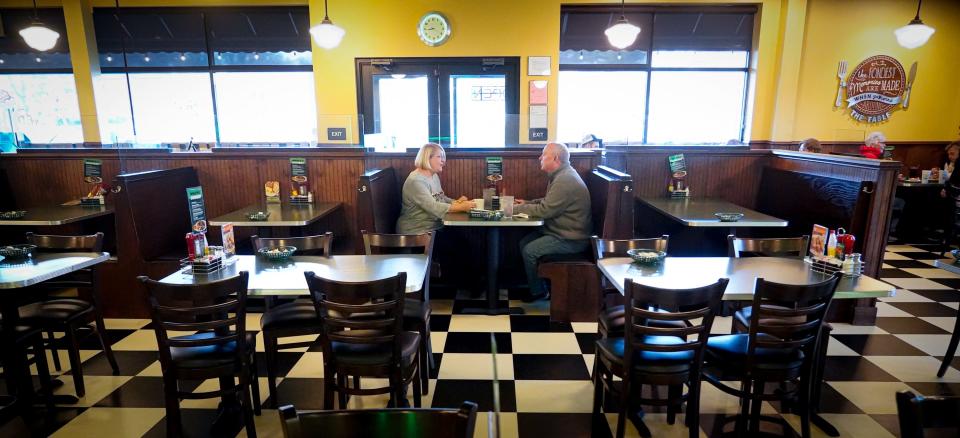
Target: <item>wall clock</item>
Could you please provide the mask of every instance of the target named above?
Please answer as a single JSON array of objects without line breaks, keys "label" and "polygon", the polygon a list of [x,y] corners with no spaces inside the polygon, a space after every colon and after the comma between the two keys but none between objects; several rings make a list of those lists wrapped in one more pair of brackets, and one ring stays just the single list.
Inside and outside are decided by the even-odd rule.
[{"label": "wall clock", "polygon": [[440,45],[446,42],[449,38],[451,34],[451,30],[450,23],[444,15],[438,12],[428,12],[419,20],[417,29],[419,38],[425,44],[432,47]]}]

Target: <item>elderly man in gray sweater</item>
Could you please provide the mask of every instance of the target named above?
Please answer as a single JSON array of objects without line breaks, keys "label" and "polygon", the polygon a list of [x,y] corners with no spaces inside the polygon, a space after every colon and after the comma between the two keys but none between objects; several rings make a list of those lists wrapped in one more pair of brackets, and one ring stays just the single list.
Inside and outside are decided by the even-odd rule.
[{"label": "elderly man in gray sweater", "polygon": [[583,252],[588,248],[591,231],[591,210],[590,197],[587,187],[579,175],[570,165],[570,152],[564,144],[550,143],[545,146],[539,159],[542,170],[548,174],[549,179],[546,194],[543,198],[529,201],[518,200],[514,209],[515,213],[523,213],[544,219],[543,228],[528,235],[520,241],[520,245],[530,289],[529,295],[523,300],[529,302],[548,297],[543,285],[537,274],[537,265],[540,258],[549,254],[567,254]]}]

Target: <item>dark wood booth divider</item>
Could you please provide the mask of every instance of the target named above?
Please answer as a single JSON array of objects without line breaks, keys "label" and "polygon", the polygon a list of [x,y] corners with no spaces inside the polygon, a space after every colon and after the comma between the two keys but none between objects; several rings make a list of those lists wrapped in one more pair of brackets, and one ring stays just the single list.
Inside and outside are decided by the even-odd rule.
[{"label": "dark wood booth divider", "polygon": [[357,205],[359,229],[375,233],[395,233],[396,223],[400,213],[401,201],[401,195],[394,169],[387,168],[385,169],[373,169],[365,172],[359,179]]}]

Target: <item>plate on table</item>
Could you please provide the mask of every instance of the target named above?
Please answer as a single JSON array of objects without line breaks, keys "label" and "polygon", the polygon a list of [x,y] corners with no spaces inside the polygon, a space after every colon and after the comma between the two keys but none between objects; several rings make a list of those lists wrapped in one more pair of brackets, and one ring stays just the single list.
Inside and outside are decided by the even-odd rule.
[{"label": "plate on table", "polygon": [[721,222],[734,222],[738,221],[744,217],[744,213],[732,212],[718,212],[714,214]]},{"label": "plate on table", "polygon": [[262,248],[258,251],[258,254],[272,261],[281,261],[289,259],[295,252],[297,248],[293,246],[282,246],[278,247]]},{"label": "plate on table", "polygon": [[15,245],[0,246],[0,256],[11,259],[25,258],[32,256],[37,247],[36,245],[28,244],[17,244]]},{"label": "plate on table", "polygon": [[246,217],[250,220],[255,221],[265,221],[270,217],[270,212],[264,211],[259,211],[255,212],[246,213]]},{"label": "plate on table", "polygon": [[667,254],[663,251],[657,251],[646,249],[631,249],[626,252],[633,260],[636,263],[644,265],[653,265],[660,264],[665,258]]},{"label": "plate on table", "polygon": [[14,210],[8,211],[0,212],[0,219],[20,219],[24,218],[27,212],[24,210]]}]

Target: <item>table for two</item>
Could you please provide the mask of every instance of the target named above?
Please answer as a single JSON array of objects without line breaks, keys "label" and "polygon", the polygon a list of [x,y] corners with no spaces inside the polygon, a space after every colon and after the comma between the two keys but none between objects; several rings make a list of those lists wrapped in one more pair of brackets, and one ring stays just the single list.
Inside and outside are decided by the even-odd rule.
[{"label": "table for two", "polygon": [[[304,235],[303,230],[323,218],[329,215],[340,207],[342,203],[318,202],[311,204],[270,203],[259,203],[250,205],[212,219],[208,222],[212,226],[221,226],[231,222],[235,227],[256,227],[259,237],[275,237],[274,228],[290,228],[291,235],[300,236]],[[255,221],[248,218],[248,214],[255,212],[265,212],[270,213],[266,220]]]}]

